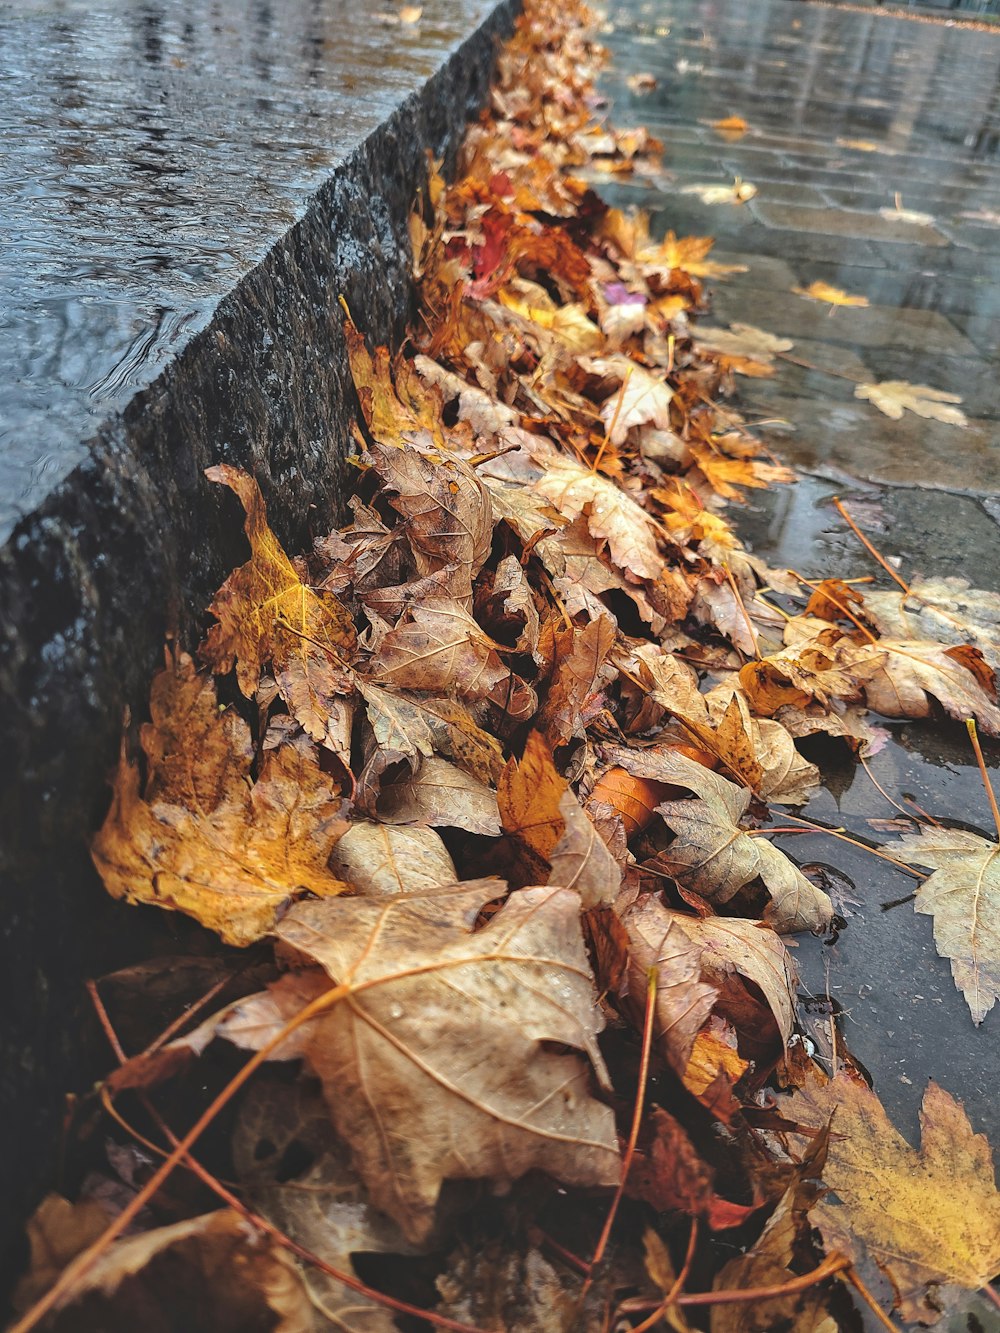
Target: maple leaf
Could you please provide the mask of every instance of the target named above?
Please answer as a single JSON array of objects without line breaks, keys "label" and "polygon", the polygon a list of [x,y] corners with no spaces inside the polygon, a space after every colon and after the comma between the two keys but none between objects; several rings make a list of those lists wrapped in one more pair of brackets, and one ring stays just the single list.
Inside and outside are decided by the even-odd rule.
[{"label": "maple leaf", "polygon": [[915,385],[905,381],[884,381],[879,383],[865,383],[857,385],[854,392],[856,398],[869,401],[884,414],[894,420],[899,420],[907,409],[924,418],[934,419],[947,424],[964,427],[968,424],[965,415],[956,407],[949,405],[963,402],[960,396],[924,385]]},{"label": "maple leaf", "polygon": [[928,866],[933,872],[920,886],[916,895],[915,910],[933,917],[935,943],[939,953],[950,960],[954,981],[966,997],[974,1022],[981,1023],[1000,995],[1000,845],[962,829],[929,828],[916,835],[905,836],[888,850],[893,857],[906,864]]},{"label": "maple leaf", "polygon": [[403,445],[410,436],[426,431],[436,445],[443,445],[440,396],[427,386],[401,357],[393,367],[387,347],[378,347],[374,356],[369,352],[363,336],[351,319],[346,318],[344,328],[352,376],[367,424],[375,440],[385,445]]},{"label": "maple leaf", "polygon": [[488,558],[492,541],[493,513],[489,490],[463,460],[451,455],[425,454],[413,448],[397,448],[376,444],[373,449],[375,467],[392,497],[392,505],[406,520],[406,531],[420,574],[428,574],[445,567],[456,566],[467,571],[470,583]]},{"label": "maple leaf", "polygon": [[331,1115],[376,1205],[395,1219],[412,1242],[429,1237],[440,1185],[448,1178],[514,1180],[536,1167],[567,1183],[593,1185],[617,1183],[620,1165],[612,1112],[589,1096],[587,1064],[576,1055],[556,1052],[562,1046],[585,1052],[602,1082],[607,1080],[595,1037],[602,1025],[579,924],[579,896],[566,889],[552,887],[517,890],[483,930],[469,931],[482,906],[504,892],[501,881],[483,880],[388,899],[339,899],[344,909],[330,915],[322,901],[289,912],[280,925],[279,938],[352,990],[346,1000],[312,1022],[305,1046],[306,1061],[322,1083]]},{"label": "maple leaf", "polygon": [[776,931],[817,930],[828,924],[833,910],[828,896],[814,887],[792,862],[763,838],[751,837],[738,826],[751,801],[751,791],[736,786],[676,750],[630,751],[620,747],[607,747],[613,758],[634,775],[683,786],[697,795],[695,800],[669,801],[658,806],[658,811],[677,837],[656,859],[662,868],[713,903],[726,903],[758,875],[772,895],[765,918]]},{"label": "maple leaf", "polygon": [[676,270],[694,277],[723,277],[733,273],[746,272],[746,266],[723,264],[705,259],[715,242],[712,237],[683,237],[678,239],[672,231],[668,231],[662,242],[657,245],[640,245],[636,253],[636,259],[642,269],[649,274],[659,273],[669,281],[671,273]]},{"label": "maple leaf", "polygon": [[381,785],[378,806],[378,819],[391,824],[428,824],[435,827],[453,827],[484,836],[498,836],[501,830],[496,793],[486,784],[452,764],[436,756],[424,757],[415,771],[400,779]]},{"label": "maple leaf", "polygon": [[388,762],[403,758],[418,763],[420,756],[430,756],[438,752],[448,755],[465,771],[487,783],[496,781],[503,767],[502,751],[497,740],[479,727],[466,707],[459,700],[385,689],[371,682],[358,680],[358,689],[365,702],[367,715],[376,740]]},{"label": "maple leaf", "polygon": [[483,700],[510,674],[497,656],[497,647],[457,600],[440,599],[436,604],[414,604],[410,610],[409,620],[384,634],[369,668],[372,678],[381,686],[439,693],[453,691],[461,698]]},{"label": "maple leaf", "polygon": [[208,607],[218,622],[210,628],[200,655],[213,671],[224,674],[235,665],[239,689],[249,699],[256,693],[264,664],[272,664],[278,689],[293,714],[312,739],[336,746],[339,696],[351,691],[349,664],[356,645],[356,630],[348,610],[331,594],[304,585],[295,568],[267,524],[264,501],[256,481],[245,472],[222,463],[206,470],[206,477],[235,491],[246,512],[244,531],[251,546],[251,559],[232,573]]},{"label": "maple leaf", "polygon": [[984,1136],[975,1134],[961,1105],[934,1083],[927,1085],[921,1113],[922,1148],[918,1153],[893,1127],[876,1095],[862,1081],[843,1073],[825,1086],[798,1091],[787,1103],[787,1114],[802,1124],[822,1128],[834,1117],[823,1178],[839,1202],[823,1203],[812,1213],[830,1244],[856,1256],[863,1247],[889,1277],[895,1292],[895,1304],[905,1319],[934,1322],[955,1293],[942,1284],[977,1291],[1000,1270],[1000,1196],[995,1187],[989,1146]]},{"label": "maple leaf", "polygon": [[705,122],[725,139],[730,140],[738,139],[747,133],[749,126],[745,119],[738,115],[731,115],[725,118]]},{"label": "maple leaf", "polygon": [[608,658],[615,641],[615,625],[605,613],[581,628],[558,629],[553,636],[554,666],[547,694],[536,721],[539,728],[554,747],[564,743],[584,730],[584,715],[596,702],[602,685],[614,677],[615,671]]},{"label": "maple leaf", "polygon": [[90,849],[96,866],[111,896],[184,912],[216,932],[227,943],[244,946],[268,933],[281,909],[305,891],[321,896],[340,893],[347,886],[328,870],[327,858],[346,826],[336,785],[320,768],[315,751],[287,743],[264,753],[256,783],[250,780],[255,753],[249,729],[233,708],[220,713],[212,680],[196,673],[191,658],[182,654],[153,680],[150,722],[140,731],[148,769],[144,795],[138,766],[130,762],[123,747],[111,808]]},{"label": "maple leaf", "polygon": [[816,280],[807,287],[797,286],[792,287],[792,292],[802,297],[833,306],[857,307],[861,308],[870,306],[867,297],[849,294],[845,291],[822,281]]},{"label": "maple leaf", "polygon": [[566,790],[560,798],[559,811],[564,823],[564,832],[551,851],[549,858],[551,868],[549,883],[571,889],[579,894],[584,910],[615,901],[621,886],[621,871],[595,825],[572,791]]},{"label": "maple leaf", "polygon": [[885,655],[875,671],[865,681],[865,695],[869,707],[890,717],[927,717],[931,712],[930,698],[936,699],[951,716],[961,720],[973,717],[985,733],[991,736],[1000,736],[1000,710],[994,701],[992,674],[977,649],[963,646],[948,648],[936,643],[882,639],[877,646]]},{"label": "maple leaf", "polygon": [[733,322],[728,329],[699,328],[696,340],[698,345],[739,360],[767,365],[773,362],[775,355],[791,350],[794,345],[792,341],[745,323]]},{"label": "maple leaf", "polygon": [[657,580],[664,563],[657,544],[657,539],[651,518],[630,496],[611,481],[567,457],[554,458],[543,475],[533,483],[533,490],[547,500],[568,518],[573,519],[585,513],[588,529],[595,538],[607,541],[612,558],[626,576],[637,580]]},{"label": "maple leaf", "polygon": [[955,577],[917,580],[911,583],[908,592],[878,590],[866,593],[864,600],[865,616],[884,636],[898,641],[907,639],[930,640],[953,646],[967,643],[980,649],[995,671],[1000,669],[1000,593],[971,588],[966,580]]},{"label": "maple leaf", "polygon": [[601,358],[577,357],[578,364],[590,374],[616,381],[621,385],[619,391],[604,401],[599,411],[610,441],[614,446],[623,444],[631,428],[649,422],[661,429],[670,429],[670,405],[673,398],[673,391],[664,379],[644,369],[626,356],[617,355]]}]

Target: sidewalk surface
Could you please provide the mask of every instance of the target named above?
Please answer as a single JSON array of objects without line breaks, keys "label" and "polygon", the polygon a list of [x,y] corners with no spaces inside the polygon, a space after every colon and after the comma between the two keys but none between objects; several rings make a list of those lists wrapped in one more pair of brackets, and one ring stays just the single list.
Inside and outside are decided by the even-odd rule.
[{"label": "sidewalk surface", "polygon": [[[712,309],[698,327],[741,321],[795,341],[789,356],[816,369],[780,360],[773,379],[738,378],[737,404],[782,459],[800,469],[799,484],[753,495],[738,527],[765,558],[812,576],[880,574],[828,502],[843,495],[870,537],[907,572],[964,576],[975,586],[997,590],[1000,574],[1000,35],[789,0],[635,0],[610,7],[604,39],[614,58],[603,82],[617,125],[644,124],[665,143],[663,175],[598,182],[608,202],[650,209],[652,234],[716,236],[712,259],[748,265],[747,273],[709,282]],[[933,942],[931,918],[916,914],[907,897],[913,886],[872,855],[821,834],[776,839],[789,855],[824,872],[848,923],[832,946],[805,940],[796,952],[820,1050],[836,1016],[841,1037],[871,1074],[886,1108],[911,1142],[919,1142],[918,1108],[929,1077],[961,1096],[975,1125],[1000,1146],[998,1014],[976,1029]],[[886,792],[993,837],[993,824],[963,728],[896,722],[870,767]],[[851,764],[834,773],[804,813],[869,843],[894,840],[867,821],[900,815]],[[857,382],[902,379],[962,395],[966,430],[906,413],[895,422],[853,395]],[[703,203],[684,187],[733,184],[736,176],[758,188],[744,205]],[[868,299],[869,308],[832,308],[792,292],[819,280]],[[742,116],[750,130],[729,142],[706,122]],[[640,72],[654,75],[658,86],[645,96],[630,90],[627,79]],[[997,1327],[996,1313],[977,1300],[972,1307],[983,1328]],[[987,758],[1000,785],[1000,750],[991,745]],[[885,217],[898,204],[925,217]],[[964,1314],[948,1328],[967,1328]]]}]

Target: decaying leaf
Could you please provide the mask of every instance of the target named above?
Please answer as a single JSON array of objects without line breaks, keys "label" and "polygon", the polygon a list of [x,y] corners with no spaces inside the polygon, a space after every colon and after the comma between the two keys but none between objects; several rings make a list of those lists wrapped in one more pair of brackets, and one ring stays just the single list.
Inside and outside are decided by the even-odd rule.
[{"label": "decaying leaf", "polygon": [[485,783],[451,763],[432,755],[424,758],[415,772],[388,784],[382,783],[378,805],[378,818],[388,824],[428,824],[434,827],[456,827],[478,835],[497,836],[501,829],[496,793]]},{"label": "decaying leaf", "polygon": [[939,642],[951,646],[969,644],[979,649],[995,672],[1000,670],[1000,592],[970,588],[966,580],[954,577],[913,580],[906,595],[898,590],[866,592],[864,602],[866,618],[887,638],[899,641],[908,639]]},{"label": "decaying leaf", "polygon": [[[620,1169],[612,1112],[590,1096],[587,1064],[576,1055],[556,1053],[557,1046],[584,1052],[602,1080],[607,1079],[595,1038],[602,1025],[580,931],[578,895],[557,887],[516,891],[485,928],[469,933],[481,906],[504,892],[499,881],[485,880],[382,900],[341,898],[332,916],[319,901],[287,913],[279,928],[280,939],[322,966],[334,981],[352,985],[350,997],[314,1022],[305,1058],[323,1085],[330,1112],[376,1205],[395,1219],[413,1242],[428,1237],[442,1181],[454,1177],[513,1181],[534,1166],[572,1184],[615,1184]],[[374,1114],[382,1132],[370,1132]]]},{"label": "decaying leaf", "polygon": [[[132,1333],[138,1326],[156,1333],[173,1333],[180,1317],[191,1333],[245,1333],[247,1329],[266,1328],[277,1333],[313,1333],[313,1311],[299,1271],[287,1252],[230,1208],[115,1241],[78,1283],[68,1304],[64,1303],[44,1325],[55,1333]],[[49,1263],[50,1227],[72,1206],[52,1195],[32,1236],[39,1246],[33,1257],[36,1265]],[[30,1284],[22,1287],[21,1308],[35,1291]]]},{"label": "decaying leaf", "polygon": [[254,750],[249,729],[232,707],[220,713],[212,678],[197,674],[190,658],[183,654],[156,676],[151,702],[152,720],[140,734],[147,761],[145,790],[138,766],[122,753],[110,812],[92,844],[92,856],[108,891],[115,897],[186,912],[231,944],[246,945],[268,933],[286,903],[308,891],[319,896],[340,893],[347,886],[327,868],[329,853],[347,827],[338,788],[320,768],[316,753],[289,743],[265,753],[255,782],[250,781]]},{"label": "decaying leaf", "polygon": [[967,999],[974,1022],[981,1023],[1000,995],[1000,845],[963,829],[923,828],[919,834],[905,836],[887,850],[901,862],[928,867],[934,872],[920,885],[916,897],[916,911],[933,916],[935,944],[939,953],[950,960],[954,981]]},{"label": "decaying leaf", "polygon": [[879,410],[892,419],[899,420],[907,409],[922,417],[961,427],[967,426],[967,417],[956,407],[951,405],[963,402],[960,396],[924,385],[915,385],[905,381],[885,381],[880,383],[860,384],[855,388],[855,397],[872,402]]},{"label": "decaying leaf", "polygon": [[733,322],[728,329],[700,328],[696,339],[700,345],[720,352],[727,356],[767,364],[771,363],[777,354],[791,350],[794,345],[792,341],[745,323]]},{"label": "decaying leaf", "polygon": [[797,1092],[789,1101],[787,1113],[802,1124],[820,1129],[833,1119],[823,1179],[838,1200],[822,1203],[812,1215],[838,1246],[855,1253],[864,1248],[888,1276],[894,1288],[896,1305],[905,1319],[934,1322],[957,1294],[953,1288],[976,1291],[1000,1271],[1000,1195],[996,1190],[989,1147],[983,1135],[974,1134],[961,1104],[932,1082],[925,1091],[921,1116],[922,1146],[918,1153],[893,1127],[876,1095],[858,1079],[842,1074],[825,1086]]},{"label": "decaying leaf", "polygon": [[974,718],[984,733],[990,736],[1000,736],[1000,708],[996,705],[992,674],[978,649],[962,646],[946,648],[936,642],[879,640],[878,648],[885,655],[877,669],[865,681],[865,695],[868,706],[890,717],[926,717],[932,713],[931,699],[935,699],[953,717],[960,720]]}]

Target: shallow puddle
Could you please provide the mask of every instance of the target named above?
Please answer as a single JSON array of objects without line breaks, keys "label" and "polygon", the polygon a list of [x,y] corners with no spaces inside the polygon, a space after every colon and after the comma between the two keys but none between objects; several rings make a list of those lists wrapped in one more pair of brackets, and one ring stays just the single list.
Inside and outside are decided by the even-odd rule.
[{"label": "shallow puddle", "polygon": [[[749,272],[713,286],[709,324],[749,323],[794,341],[772,379],[739,379],[738,405],[782,458],[801,470],[799,484],[752,496],[738,523],[744,540],[773,565],[793,567],[808,577],[875,575],[879,586],[892,586],[831,505],[840,494],[866,534],[907,575],[956,575],[995,590],[1000,562],[1000,405],[996,391],[1000,284],[1000,179],[996,159],[1000,120],[1000,37],[778,0],[747,6],[734,0],[702,5],[668,2],[614,5],[605,38],[615,58],[605,82],[618,124],[645,123],[666,142],[663,177],[601,188],[612,203],[650,208],[654,233],[715,235],[719,260],[748,265]],[[973,1123],[999,1147],[1000,1012],[977,1027],[934,945],[931,918],[915,912],[910,896],[917,882],[867,850],[825,833],[781,834],[777,843],[800,863],[822,867],[845,924],[835,941],[800,940],[797,953],[813,1038],[822,1054],[843,1041],[865,1066],[892,1117],[911,1141],[919,1141],[918,1109],[931,1077],[962,1099]],[[876,848],[917,827],[918,813],[995,837],[990,809],[964,727],[954,723],[892,723],[869,769],[825,757],[825,785],[801,814]],[[966,429],[906,413],[895,422],[855,396],[857,384],[894,379],[922,383],[961,395]],[[704,204],[684,189],[694,184],[732,184],[736,175],[757,185],[757,195],[744,206]],[[868,299],[868,308],[831,308],[791,292],[820,279]],[[750,122],[749,133],[729,144],[706,123],[735,114]],[[626,77],[651,72],[658,86],[644,97],[628,90]],[[1000,790],[1000,746],[986,745],[987,759]],[[996,1327],[995,1312],[976,1302],[979,1327]],[[897,203],[925,218],[886,217]],[[872,827],[872,820],[900,820],[897,829]]]}]

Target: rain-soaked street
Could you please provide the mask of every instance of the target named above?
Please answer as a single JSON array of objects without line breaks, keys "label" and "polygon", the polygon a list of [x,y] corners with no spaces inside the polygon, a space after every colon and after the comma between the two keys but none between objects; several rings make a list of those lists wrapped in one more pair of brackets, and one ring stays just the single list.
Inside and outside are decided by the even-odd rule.
[{"label": "rain-soaked street", "polygon": [[[924,22],[786,0],[656,0],[611,6],[603,38],[615,58],[603,82],[618,124],[645,124],[665,142],[664,172],[656,177],[601,185],[610,202],[650,209],[653,234],[716,236],[714,258],[749,271],[711,282],[709,325],[749,324],[794,342],[771,378],[739,378],[737,404],[782,459],[800,470],[799,484],[752,496],[739,528],[755,550],[775,565],[792,566],[808,577],[881,574],[830,503],[841,495],[870,537],[911,580],[918,575],[958,575],[995,592],[1000,564],[1000,399],[996,387],[1000,316],[1000,35],[937,21]],[[975,1126],[1000,1138],[996,1094],[1000,1055],[995,1011],[978,1030],[933,943],[931,918],[913,912],[910,881],[868,853],[825,835],[783,837],[782,848],[801,862],[826,866],[847,925],[833,944],[805,943],[798,951],[805,992],[829,1038],[830,1013],[839,1014],[839,1036],[868,1070],[897,1123],[915,1142],[920,1096],[930,1077],[962,1096]],[[891,739],[869,763],[873,777],[906,814],[917,808],[989,837],[993,821],[964,729],[946,724],[889,723]],[[893,841],[868,821],[904,818],[860,768],[832,769],[805,814],[874,845]],[[966,429],[906,413],[896,422],[854,396],[857,384],[900,379],[961,395]],[[756,186],[756,195],[743,205],[702,203],[689,187],[733,185],[735,178]],[[793,293],[819,280],[869,300],[867,308],[831,307]],[[728,141],[708,124],[735,115],[747,120],[747,133]],[[626,80],[639,72],[654,75],[657,87],[648,93],[631,90]],[[996,1315],[975,1307],[988,1328]],[[1000,769],[995,745],[986,762]]]}]

